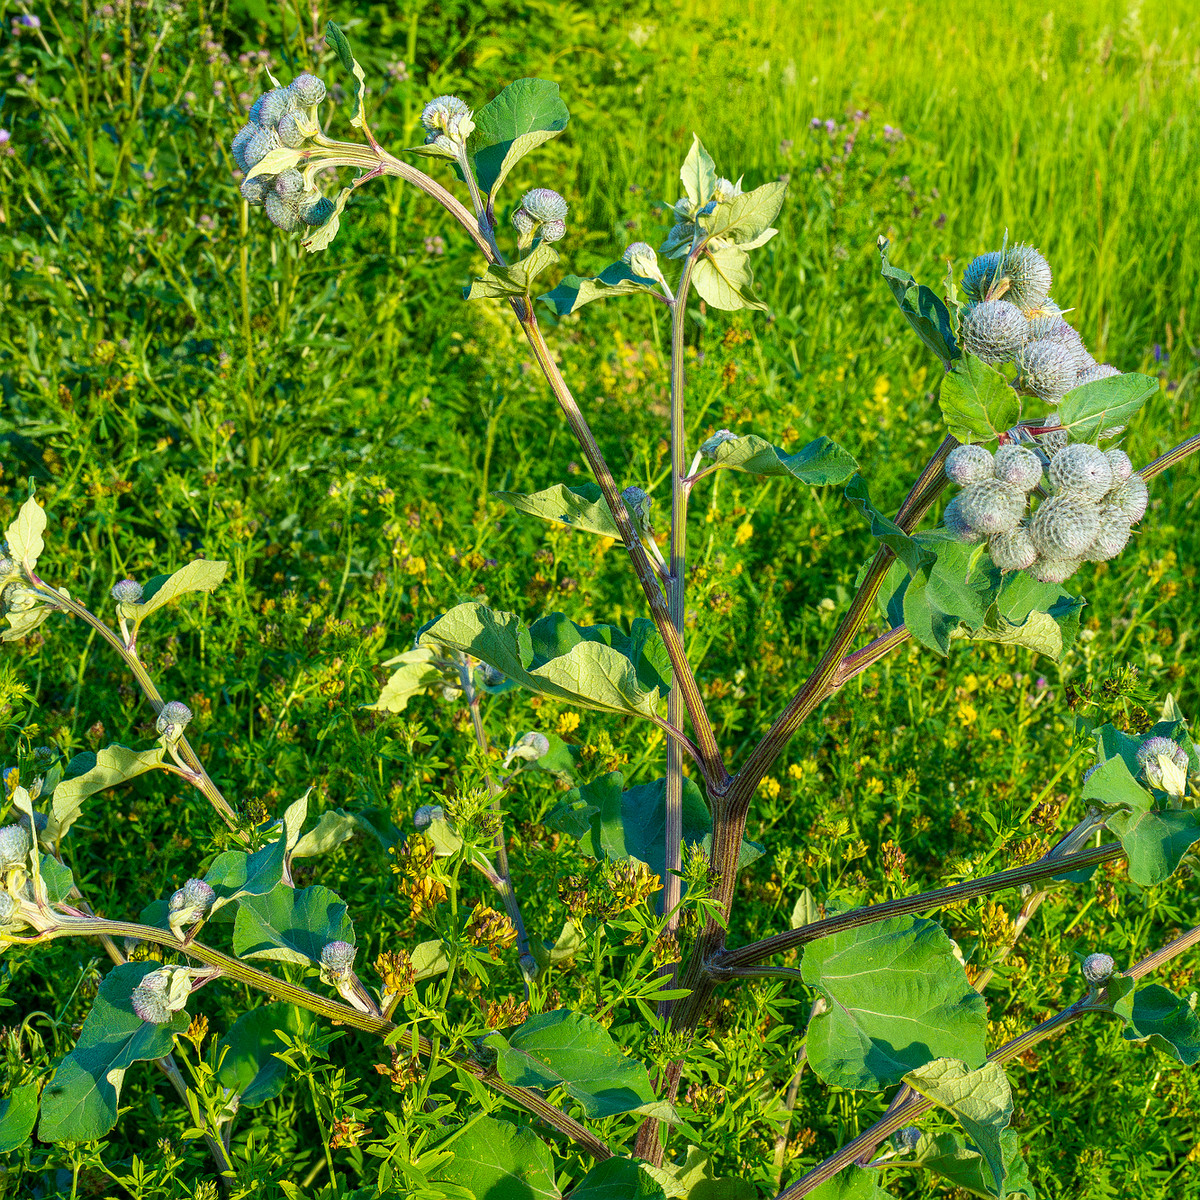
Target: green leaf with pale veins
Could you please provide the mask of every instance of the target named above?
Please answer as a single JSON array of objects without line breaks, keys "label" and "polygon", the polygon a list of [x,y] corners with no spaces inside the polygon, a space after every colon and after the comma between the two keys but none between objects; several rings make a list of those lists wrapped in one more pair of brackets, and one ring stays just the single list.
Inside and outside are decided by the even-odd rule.
[{"label": "green leaf with pale veins", "polygon": [[710,200],[716,187],[718,176],[714,161],[703,146],[698,135],[694,133],[692,145],[680,170],[680,177],[687,195],[694,205],[703,206]]},{"label": "green leaf with pale veins", "polygon": [[641,1161],[631,1158],[615,1156],[597,1163],[592,1169],[570,1189],[569,1200],[665,1200],[665,1193],[661,1185],[652,1178]]},{"label": "green leaf with pale veins", "polygon": [[555,1182],[555,1170],[549,1147],[536,1136],[532,1130],[490,1117],[473,1120],[458,1136],[452,1135],[444,1144],[453,1154],[453,1161],[436,1169],[436,1180],[468,1188],[478,1200],[559,1200],[561,1193]]},{"label": "green leaf with pale veins", "polygon": [[315,827],[299,837],[288,856],[289,860],[324,855],[355,836],[361,828],[355,816],[339,808],[322,813]]},{"label": "green leaf with pale veins", "polygon": [[739,247],[731,247],[708,249],[697,258],[692,269],[691,281],[697,292],[704,301],[715,308],[725,311],[735,311],[746,308],[764,311],[769,307],[756,296],[753,289],[754,279],[747,252]]},{"label": "green leaf with pale veins", "polygon": [[384,662],[382,666],[395,668],[385,683],[375,703],[366,707],[372,710],[399,713],[404,711],[409,700],[416,695],[423,694],[428,687],[442,680],[443,672],[434,665],[435,653],[427,647],[420,647],[405,652]]},{"label": "green leaf with pale veins", "polygon": [[567,276],[551,291],[539,297],[559,316],[564,316],[595,300],[627,295],[640,294],[662,295],[657,289],[657,281],[636,274],[624,262],[611,264],[595,278],[583,278],[573,274]]},{"label": "green leaf with pale veins", "polygon": [[935,353],[947,371],[962,352],[956,342],[948,309],[942,300],[928,287],[918,284],[910,274],[891,265],[887,257],[888,240],[881,236],[878,243],[882,262],[882,273],[899,307],[911,326],[927,347]]},{"label": "green leaf with pale veins", "polygon": [[38,1137],[49,1142],[96,1140],[104,1136],[115,1126],[124,1074],[132,1063],[161,1058],[171,1051],[176,1034],[187,1028],[190,1019],[185,1011],[177,1012],[167,1024],[156,1025],[143,1021],[133,1010],[129,999],[135,987],[162,964],[154,962],[125,963],[113,968],[100,984],[98,994],[75,1047],[58,1066],[50,1083],[44,1088]]},{"label": "green leaf with pale veins", "polygon": [[15,519],[7,528],[5,537],[8,547],[8,556],[32,571],[44,549],[43,535],[47,522],[44,510],[31,495],[21,507]]},{"label": "green leaf with pale veins", "polygon": [[891,1200],[891,1194],[884,1189],[880,1181],[880,1171],[851,1165],[813,1190],[810,1194],[809,1200]]},{"label": "green leaf with pale veins", "polygon": [[287,1048],[276,1032],[281,1030],[293,1038],[309,1033],[316,1019],[307,1011],[289,1003],[278,1002],[261,1005],[242,1014],[234,1023],[220,1042],[218,1052],[225,1051],[217,1073],[217,1082],[239,1096],[240,1107],[255,1107],[279,1096],[285,1085],[289,1068],[286,1062],[276,1056]]},{"label": "green leaf with pale veins", "polygon": [[142,600],[137,603],[123,603],[118,607],[128,621],[138,624],[152,612],[185,594],[196,592],[211,592],[224,580],[229,564],[225,561],[200,559],[192,562],[170,575],[160,575],[152,578],[143,588]]},{"label": "green leaf with pale veins", "polygon": [[421,634],[421,644],[443,644],[471,655],[492,666],[531,691],[597,710],[647,717],[655,716],[670,683],[662,640],[648,619],[636,618],[628,635],[613,626],[578,626],[561,614],[552,614],[526,626],[515,614],[495,611],[473,601],[452,609]]},{"label": "green leaf with pale veins", "polygon": [[904,1080],[917,1091],[954,1116],[986,1161],[994,1186],[993,1194],[1003,1200],[1007,1190],[1005,1186],[1006,1170],[1000,1137],[1011,1121],[1013,1108],[1010,1084],[1002,1066],[994,1062],[988,1062],[978,1069],[971,1069],[966,1063],[950,1058],[940,1058],[904,1075]]},{"label": "green leaf with pale veins", "polygon": [[808,1026],[808,1058],[815,1072],[829,1084],[859,1090],[878,1090],[900,1081],[905,1074],[938,1058],[952,1057],[978,1067],[986,1057],[987,1011],[982,997],[973,990],[945,932],[933,921],[905,916],[842,932],[805,946],[801,969],[805,982],[822,994],[826,1007]]},{"label": "green leaf with pale veins", "polygon": [[488,1036],[485,1043],[497,1052],[496,1069],[503,1080],[513,1085],[549,1091],[562,1085],[590,1119],[600,1119],[628,1112],[647,1113],[670,1116],[671,1106],[657,1101],[646,1066],[623,1053],[606,1029],[591,1017],[564,1008],[532,1017],[506,1037],[496,1032]]},{"label": "green leaf with pale veins", "polygon": [[282,880],[286,849],[282,836],[251,854],[241,851],[227,851],[217,856],[204,877],[216,894],[210,910],[210,919],[225,906],[248,896],[263,896],[275,889]]},{"label": "green leaf with pale veins", "polygon": [[726,468],[766,477],[789,477],[809,486],[839,485],[848,481],[858,468],[852,455],[836,442],[825,436],[818,437],[793,454],[789,454],[759,436],[751,434],[734,438],[717,445],[710,469]]},{"label": "green leaf with pale veins", "polygon": [[1161,985],[1151,984],[1144,987],[1129,991],[1112,1005],[1114,1012],[1125,1020],[1127,1027],[1123,1034],[1125,1040],[1136,1041],[1149,1040],[1150,1044],[1187,1066],[1195,1065],[1200,1059],[1200,1020],[1196,1013],[1197,996],[1194,992],[1184,1000]]},{"label": "green leaf with pale veins", "polygon": [[6,1155],[15,1151],[29,1139],[38,1114],[39,1100],[37,1081],[13,1087],[8,1096],[0,1101],[0,1154]]},{"label": "green leaf with pale veins", "polygon": [[867,485],[861,475],[855,473],[846,486],[845,495],[869,521],[872,535],[891,550],[913,576],[936,560],[936,554],[904,531],[894,522],[879,511],[872,503]]},{"label": "green leaf with pale veins", "polygon": [[1128,373],[1089,382],[1074,388],[1061,399],[1057,412],[1061,426],[1071,431],[1071,441],[1094,440],[1104,429],[1126,424],[1148,399],[1159,391],[1159,381],[1155,378],[1141,373]]},{"label": "green leaf with pale veins", "polygon": [[339,232],[341,216],[353,191],[352,187],[344,187],[339,193],[334,202],[334,209],[328,220],[313,229],[301,242],[304,249],[311,254],[327,249]]},{"label": "green leaf with pale veins", "polygon": [[1020,418],[1021,406],[1018,395],[1000,372],[973,355],[966,354],[955,362],[941,382],[939,403],[948,432],[959,441],[965,443],[987,443],[997,440],[1000,435],[1013,427]]},{"label": "green leaf with pale veins", "polygon": [[698,222],[709,237],[718,237],[737,246],[748,248],[766,233],[780,212],[787,188],[786,183],[772,181],[748,192],[744,192],[731,200],[718,203],[712,213],[698,217]]},{"label": "green leaf with pale veins", "polygon": [[[939,1176],[953,1186],[981,1196],[995,1196],[994,1179],[990,1167],[978,1149],[960,1131],[947,1130],[934,1133],[923,1133],[911,1158],[905,1157],[891,1160],[888,1167],[924,1169]],[[1008,1195],[1024,1194],[1031,1200],[1036,1200],[1036,1192],[1028,1177],[1028,1166],[1021,1152],[1019,1135],[1009,1127],[1001,1131],[1000,1142],[1005,1172],[1005,1187]]]},{"label": "green leaf with pale veins", "polygon": [[467,152],[473,160],[478,183],[489,198],[495,195],[507,175],[520,159],[538,146],[558,135],[569,122],[569,111],[559,95],[559,85],[547,80],[524,78],[510,84],[487,104],[473,114],[475,129],[468,141]]},{"label": "green leaf with pale veins", "polygon": [[281,884],[265,896],[246,896],[240,900],[233,932],[233,948],[238,957],[248,959],[257,958],[313,965],[319,965],[322,949],[332,941],[354,942],[354,930],[345,904],[334,892],[318,884],[300,890]]},{"label": "green leaf with pale veins", "polygon": [[492,496],[519,511],[553,523],[564,525],[588,533],[620,540],[620,531],[598,484],[586,482],[572,486],[559,484],[532,494],[513,492],[493,492]]},{"label": "green leaf with pale veins", "polygon": [[118,785],[161,766],[165,752],[161,746],[139,752],[119,745],[112,745],[98,752],[84,752],[75,756],[67,766],[65,776],[55,787],[46,835],[54,843],[66,834],[81,813],[83,801],[96,793]]},{"label": "green leaf with pale veins", "polygon": [[483,278],[474,280],[470,286],[464,290],[464,298],[470,300],[485,298],[528,297],[534,280],[544,271],[558,261],[558,254],[548,242],[538,242],[526,257],[506,266],[493,265],[489,267]]}]

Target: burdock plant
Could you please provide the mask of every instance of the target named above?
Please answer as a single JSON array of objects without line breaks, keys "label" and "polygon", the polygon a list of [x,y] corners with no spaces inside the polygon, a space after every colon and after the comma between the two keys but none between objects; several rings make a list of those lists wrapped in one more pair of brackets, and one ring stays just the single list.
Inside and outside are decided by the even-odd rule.
[{"label": "burdock plant", "polygon": [[[465,199],[381,147],[368,128],[363,73],[335,25],[327,38],[357,85],[353,121],[365,142],[333,141],[318,121],[325,83],[306,73],[260,97],[232,144],[245,198],[285,232],[306,225],[309,250],[330,244],[352,192],[380,175],[399,176],[442,204],[485,260],[465,300],[502,300],[511,311],[594,478],[499,498],[523,514],[622,543],[646,607],[629,625],[582,625],[560,612],[532,620],[470,600],[430,619],[401,654],[375,707],[397,711],[422,690],[465,705],[480,750],[478,778],[414,814],[415,834],[392,848],[400,889],[436,937],[359,964],[349,905],[321,884],[296,888],[294,862],[344,842],[357,825],[350,814],[327,814],[306,833],[307,797],[296,798],[277,819],[249,826],[227,800],[188,737],[191,709],[160,695],[138,652],[138,630],[169,602],[218,587],[227,565],[201,559],[168,576],[113,584],[116,629],[40,575],[46,514],[32,497],[9,528],[2,563],[8,640],[65,611],[88,623],[130,669],[156,714],[157,743],[141,751],[114,746],[9,782],[14,820],[0,831],[0,934],[8,944],[97,937],[114,963],[77,1043],[41,1089],[39,1137],[47,1142],[102,1139],[117,1120],[122,1076],[135,1061],[154,1061],[175,1086],[225,1178],[240,1175],[229,1135],[240,1108],[277,1096],[302,1044],[265,1038],[289,1005],[379,1040],[379,1069],[399,1091],[395,1130],[359,1157],[360,1195],[603,1197],[742,1195],[735,1180],[714,1181],[685,1147],[705,1134],[684,1103],[697,1031],[719,988],[776,978],[807,1003],[806,1065],[828,1087],[889,1093],[886,1115],[779,1195],[881,1196],[880,1175],[922,1169],[981,1194],[1031,1193],[1014,1130],[1006,1064],[1073,1023],[1103,1016],[1186,1064],[1200,1059],[1200,1024],[1189,1000],[1142,979],[1200,939],[1200,926],[1121,968],[1103,949],[1082,945],[1073,1001],[990,1052],[983,992],[998,958],[965,961],[931,912],[1008,889],[1023,889],[1018,936],[1051,884],[1123,857],[1139,889],[1167,879],[1200,833],[1195,784],[1200,761],[1173,700],[1144,737],[1095,728],[1095,763],[1083,786],[1087,817],[1038,859],[924,893],[809,914],[798,927],[743,945],[735,932],[738,872],[761,851],[742,837],[758,789],[796,732],[832,694],[908,641],[945,656],[953,641],[998,641],[1058,657],[1076,636],[1082,599],[1060,586],[1084,564],[1118,555],[1147,511],[1148,482],[1198,447],[1196,437],[1137,470],[1115,443],[1157,381],[1096,366],[1053,299],[1048,261],[1029,245],[986,253],[970,263],[950,304],[883,258],[883,274],[903,314],[944,368],[939,400],[947,434],[893,517],[876,508],[853,456],[827,436],[790,452],[752,433],[721,430],[693,450],[689,443],[685,334],[693,292],[713,311],[762,310],[750,257],[773,237],[786,185],[725,180],[697,137],[686,155],[660,247],[634,242],[596,277],[549,280],[572,226],[569,202],[547,187],[529,189],[511,209],[517,254],[506,253],[497,208],[513,165],[568,125],[556,84],[521,78],[477,110],[456,95],[432,98],[421,113],[426,140],[405,152],[444,161],[465,188]],[[817,663],[755,745],[721,745],[685,642],[689,498],[722,469],[813,488],[841,486],[879,543]],[[560,319],[599,299],[648,296],[670,316],[670,487],[658,498],[669,554],[654,539],[655,496],[616,479],[544,335],[538,310]],[[166,770],[203,793],[237,845],[126,923],[94,912],[63,859],[64,841],[91,796],[149,770]],[[666,739],[661,777],[635,782],[614,771],[581,783],[561,737],[535,728],[493,755],[485,726],[489,700],[514,688],[654,726]],[[505,796],[513,778],[535,768],[578,783],[546,820],[596,865],[558,882],[570,919],[552,943],[529,937],[507,852]],[[283,1002],[244,1014],[185,1084],[174,1061],[192,992],[219,978]],[[610,942],[635,961],[622,1018],[554,1006],[550,984],[563,961],[585,959],[598,987],[611,964]],[[526,998],[462,1023],[445,1019],[455,987],[506,960],[520,968]],[[0,1118],[6,1145],[17,1146],[38,1119],[36,1082]],[[656,1073],[630,1052],[632,1011],[648,1026]],[[361,170],[334,200],[316,186],[326,167]],[[932,1136],[913,1123],[935,1105],[962,1128]],[[859,632],[878,607],[890,628],[862,646]],[[159,966],[145,956],[153,945],[197,966]],[[941,527],[917,529],[955,484]],[[466,903],[468,880],[496,899]]]}]

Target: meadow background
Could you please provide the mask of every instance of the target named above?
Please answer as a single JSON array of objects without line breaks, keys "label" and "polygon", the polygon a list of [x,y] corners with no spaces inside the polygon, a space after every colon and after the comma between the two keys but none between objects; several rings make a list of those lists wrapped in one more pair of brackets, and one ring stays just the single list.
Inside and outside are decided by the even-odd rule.
[{"label": "meadow background", "polygon": [[[265,76],[314,67],[332,84],[341,73],[318,35],[328,17],[343,24],[367,73],[376,132],[391,149],[419,142],[418,112],[431,95],[455,91],[476,106],[521,75],[558,80],[573,118],[565,134],[519,165],[505,192],[553,186],[571,202],[563,269],[592,275],[634,240],[660,241],[693,129],[729,177],[790,180],[779,236],[757,256],[769,317],[695,312],[690,382],[693,442],[724,426],[793,448],[824,432],[856,454],[882,507],[894,507],[940,437],[936,366],[909,332],[878,275],[877,235],[892,238],[891,260],[931,285],[1004,237],[1038,244],[1055,269],[1054,294],[1099,359],[1162,377],[1125,446],[1139,464],[1195,431],[1200,297],[1200,14],[1186,0],[809,4],[807,0],[373,3],[64,3],[0,4],[0,389],[0,520],[9,520],[33,479],[51,521],[42,573],[101,611],[113,580],[172,569],[201,554],[234,564],[218,594],[158,615],[142,646],[164,694],[192,705],[195,741],[212,774],[247,815],[275,814],[313,783],[313,806],[355,809],[402,833],[417,806],[452,788],[472,737],[463,712],[426,697],[397,717],[368,713],[389,657],[459,598],[480,597],[530,618],[558,608],[580,621],[630,620],[641,601],[617,550],[522,518],[488,497],[586,476],[586,468],[505,310],[459,299],[479,256],[431,203],[392,179],[356,194],[330,251],[309,257],[238,199],[227,144]],[[1154,482],[1152,508],[1128,552],[1071,580],[1088,599],[1083,638],[1060,665],[1022,650],[958,647],[946,661],[907,647],[825,705],[762,788],[747,834],[767,847],[738,894],[734,942],[785,926],[805,886],[817,899],[930,886],[989,842],[991,825],[1028,815],[1022,838],[1042,839],[1078,820],[1086,748],[1074,741],[1075,714],[1135,719],[1171,691],[1187,714],[1197,709],[1196,466],[1191,461]],[[870,547],[860,519],[838,494],[725,477],[694,502],[690,640],[723,739],[748,747],[815,661]],[[1093,1022],[1042,1048],[1012,1074],[1031,1177],[1044,1197],[1200,1196],[1200,1076],[1123,1043],[1117,1028]],[[719,1168],[765,1197],[876,1119],[879,1097],[826,1091],[805,1073],[790,1117],[780,1114],[809,1001],[776,985],[726,993],[689,1067],[687,1095]],[[1196,921],[1196,878],[1187,871],[1143,895],[1116,869],[1053,894],[988,992],[997,1043],[1058,1006],[1080,953],[1104,949],[1121,963]],[[649,299],[595,304],[547,332],[619,478],[667,499],[665,325]],[[57,617],[0,656],[0,707],[9,762],[21,748],[147,744],[153,716],[105,649],[76,622]],[[90,806],[72,838],[70,865],[101,912],[127,918],[201,869],[225,841],[204,801],[150,775]],[[121,1175],[137,1154],[157,1175],[138,1190],[43,1146],[8,1167],[11,1195],[188,1194],[208,1168],[168,1088],[135,1070],[104,1159]],[[9,1082],[68,1049],[94,992],[99,949],[65,941],[37,954],[9,950],[0,969],[7,1023],[26,1030],[3,1041]],[[486,716],[497,745],[540,727],[578,743],[586,778],[618,766],[637,781],[661,774],[662,743],[619,721],[515,695]],[[537,936],[555,936],[565,916],[554,882],[583,861],[543,820],[561,796],[549,782],[522,786],[512,801],[512,861],[526,917]],[[365,960],[418,940],[382,849],[357,838],[311,870],[350,901]],[[238,1122],[267,1200],[320,1164],[309,1095],[298,1087]],[[378,1138],[395,1097],[354,1037],[332,1048]],[[945,916],[968,957],[1003,940],[1014,896]],[[241,996],[207,988],[200,1005],[218,1030],[240,1011]],[[896,1176],[896,1196],[945,1195],[937,1184]],[[1109,701],[1124,667],[1140,672],[1132,702]],[[565,971],[562,996],[587,1010],[587,983]],[[346,93],[322,111],[348,137]],[[520,991],[515,961],[505,962],[495,995]],[[362,1145],[337,1154],[351,1181],[365,1159]],[[1193,961],[1184,958],[1165,982],[1186,993]],[[614,1017],[637,1049],[636,1009]]]}]

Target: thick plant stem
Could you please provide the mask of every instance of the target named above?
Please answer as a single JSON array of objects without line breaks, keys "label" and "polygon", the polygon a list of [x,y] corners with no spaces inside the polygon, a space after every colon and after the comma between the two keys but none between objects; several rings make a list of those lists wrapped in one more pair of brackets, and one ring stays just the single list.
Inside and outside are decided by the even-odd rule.
[{"label": "thick plant stem", "polygon": [[1144,481],[1148,481],[1182,461],[1190,455],[1200,451],[1200,434],[1197,434],[1176,446],[1137,472]]},{"label": "thick plant stem", "polygon": [[[398,1029],[391,1021],[366,1013],[279,978],[196,941],[184,942],[167,931],[144,925],[101,918],[62,918],[62,924],[32,939],[12,938],[14,942],[41,942],[69,936],[128,937],[165,946],[178,953],[220,969],[222,974],[266,993],[274,999],[286,1001],[338,1023],[384,1038]],[[448,1058],[456,1069],[474,1077],[570,1138],[599,1160],[611,1157],[612,1151],[588,1129],[554,1106],[547,1104],[537,1092],[506,1083],[482,1065],[462,1055]],[[429,1058],[434,1051],[429,1040],[403,1028],[395,1045]]]},{"label": "thick plant stem", "polygon": [[615,520],[658,629],[663,638],[671,664],[675,683],[680,689],[693,728],[709,795],[722,795],[729,780],[697,682],[688,662],[682,638],[672,622],[656,570],[635,530],[617,485],[590,428],[555,363],[529,303],[514,301],[514,308],[531,347],[569,424],[585,455]]}]

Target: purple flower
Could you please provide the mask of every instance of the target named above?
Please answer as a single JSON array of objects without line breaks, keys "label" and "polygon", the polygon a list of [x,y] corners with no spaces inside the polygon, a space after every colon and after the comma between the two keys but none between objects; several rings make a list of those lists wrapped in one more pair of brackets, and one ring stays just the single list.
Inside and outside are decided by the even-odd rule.
[{"label": "purple flower", "polygon": [[837,131],[837,123],[832,119],[827,119],[824,123],[825,128],[827,133],[831,136]]},{"label": "purple flower", "polygon": [[1040,676],[1035,683],[1035,687],[1039,690],[1045,690],[1048,686],[1048,681],[1044,676]]},{"label": "purple flower", "polygon": [[1163,350],[1161,344],[1155,343],[1153,347],[1153,355],[1155,362],[1160,364],[1169,359],[1169,352]]},{"label": "purple flower", "polygon": [[8,143],[11,136],[10,132],[6,129],[0,128],[0,145]]},{"label": "purple flower", "polygon": [[822,124],[821,118],[815,116],[810,120],[809,127],[815,130],[820,128]]},{"label": "purple flower", "polygon": [[22,26],[27,28],[36,29],[41,27],[40,18],[35,15],[27,14],[23,14],[14,19],[14,25]]},{"label": "purple flower", "polygon": [[898,142],[904,140],[904,135],[901,130],[888,124],[884,124],[883,131],[885,140],[889,142]]}]

